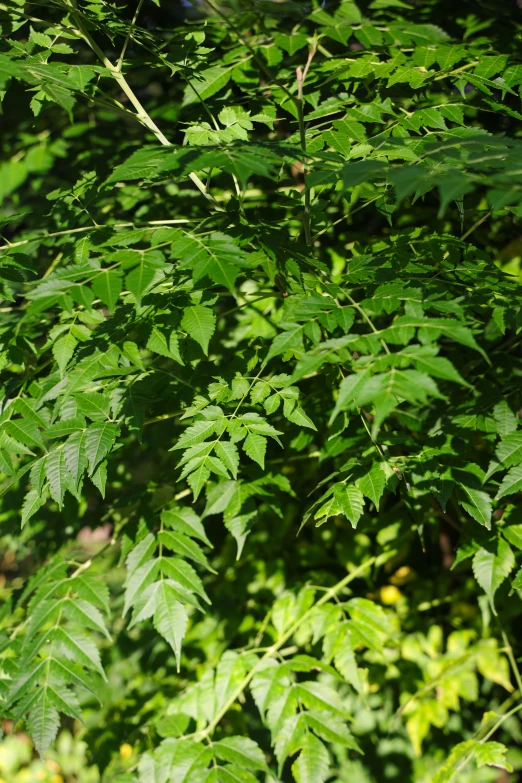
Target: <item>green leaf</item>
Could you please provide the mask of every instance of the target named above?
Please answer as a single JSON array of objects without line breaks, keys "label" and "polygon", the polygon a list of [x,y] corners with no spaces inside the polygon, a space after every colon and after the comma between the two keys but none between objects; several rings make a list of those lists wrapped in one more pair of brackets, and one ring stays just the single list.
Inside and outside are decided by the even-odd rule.
[{"label": "green leaf", "polygon": [[310,732],[304,735],[301,753],[292,766],[292,772],[297,783],[324,783],[329,775],[330,765],[330,760],[329,755],[323,743]]},{"label": "green leaf", "polygon": [[77,344],[77,341],[70,331],[68,333],[58,339],[53,345],[53,355],[59,367],[61,373],[63,373],[68,363],[72,357]]},{"label": "green leaf", "polygon": [[56,422],[45,429],[45,436],[48,438],[58,438],[70,435],[82,430],[86,427],[86,423],[84,417],[79,415],[71,418]]},{"label": "green leaf", "polygon": [[335,500],[338,504],[342,513],[348,518],[351,523],[353,528],[356,528],[359,520],[362,515],[364,506],[364,498],[362,492],[356,487],[352,485],[336,484],[334,494]]},{"label": "green leaf", "polygon": [[265,365],[274,357],[300,347],[302,343],[303,335],[303,326],[299,325],[292,325],[288,330],[281,333],[274,338],[263,364]]},{"label": "green leaf", "polygon": [[167,531],[160,531],[159,538],[164,545],[168,549],[195,561],[212,571],[204,554],[200,546],[187,536],[182,533]]},{"label": "green leaf", "polygon": [[99,672],[105,679],[105,675],[102,666],[99,652],[95,645],[82,631],[70,628],[59,627],[49,631],[50,635],[56,639],[58,643],[62,645],[64,654],[87,668]]},{"label": "green leaf", "polygon": [[477,743],[474,752],[478,767],[489,766],[506,770],[509,772],[513,772],[513,767],[506,759],[506,755],[508,750],[502,743],[491,741]]},{"label": "green leaf", "polygon": [[499,499],[507,495],[519,492],[522,488],[522,464],[510,469],[505,476],[499,488],[496,498]]},{"label": "green leaf", "polygon": [[308,726],[325,741],[330,742],[334,742],[350,749],[362,752],[355,739],[346,726],[345,722],[334,713],[324,710],[311,710],[303,714],[304,718]]},{"label": "green leaf", "polygon": [[107,455],[111,449],[119,432],[119,428],[116,424],[108,422],[102,422],[91,425],[85,432],[85,453],[87,457],[89,469],[89,474],[92,475],[99,464]]},{"label": "green leaf", "polygon": [[188,105],[195,102],[208,99],[227,85],[231,75],[230,69],[218,67],[212,67],[199,72],[193,81],[194,87],[190,84],[186,87],[183,99],[183,105]]},{"label": "green leaf", "polygon": [[185,534],[199,539],[212,548],[212,545],[208,538],[198,515],[190,507],[175,506],[175,507],[163,512],[161,516],[163,524]]},{"label": "green leaf", "polygon": [[502,539],[498,539],[497,549],[496,552],[490,551],[482,548],[477,551],[473,558],[473,571],[475,578],[486,594],[490,603],[493,613],[497,614],[494,603],[494,597],[497,590],[507,577],[514,567],[515,563],[515,559],[512,551],[508,543]]},{"label": "green leaf", "polygon": [[23,502],[21,510],[21,527],[23,528],[29,519],[45,504],[49,494],[48,488],[44,486],[43,490],[31,489],[26,495]]},{"label": "green leaf", "polygon": [[169,580],[162,580],[158,592],[156,608],[154,615],[154,625],[158,632],[165,638],[172,648],[175,655],[178,672],[180,668],[181,644],[186,632],[188,617],[185,607],[178,600],[178,593]]},{"label": "green leaf", "polygon": [[32,449],[36,447],[43,448],[44,446],[42,436],[36,424],[33,420],[25,419],[16,419],[8,421],[3,424],[3,429],[8,436],[18,442]]},{"label": "green leaf", "polygon": [[172,329],[169,336],[162,331],[157,327],[153,325],[146,347],[151,351],[165,357],[173,359],[183,366],[184,364],[179,349],[179,341],[177,333]]},{"label": "green leaf", "polygon": [[501,438],[503,438],[515,431],[517,427],[517,419],[514,413],[513,413],[506,400],[503,400],[496,404],[493,410],[493,413],[497,427],[497,431]]},{"label": "green leaf", "polygon": [[97,392],[84,392],[75,394],[75,398],[79,411],[94,421],[99,420],[105,421],[108,417],[110,412],[110,400],[107,396]]},{"label": "green leaf", "polygon": [[200,345],[205,355],[208,355],[208,348],[209,342],[216,328],[216,318],[212,310],[207,307],[198,305],[185,308],[181,324],[186,333]]},{"label": "green leaf", "polygon": [[452,749],[448,758],[442,767],[440,767],[433,779],[433,783],[449,783],[453,778],[455,773],[465,760],[471,758],[477,744],[476,740],[468,740],[458,744]]},{"label": "green leaf", "polygon": [[64,443],[63,450],[66,464],[75,484],[77,484],[82,475],[87,468],[88,460],[85,448],[86,444],[86,430],[73,432]]},{"label": "green leaf", "polygon": [[213,749],[217,757],[228,762],[234,763],[241,767],[252,770],[267,770],[267,767],[264,755],[258,745],[252,740],[246,737],[240,736],[231,736],[214,743]]},{"label": "green leaf", "polygon": [[61,509],[65,491],[69,487],[72,478],[67,465],[63,448],[58,448],[48,453],[45,460],[46,468],[46,473],[49,484],[48,484],[51,496],[58,504]]},{"label": "green leaf", "polygon": [[111,270],[102,270],[97,274],[92,283],[92,288],[96,296],[112,311],[118,300],[123,286],[122,273],[120,269],[113,269]]},{"label": "green leaf", "polygon": [[60,723],[59,713],[47,695],[46,689],[42,689],[43,693],[37,704],[33,705],[28,720],[28,729],[33,740],[40,757],[44,756],[48,748],[56,737]]},{"label": "green leaf", "polygon": [[339,715],[346,717],[348,712],[338,693],[330,687],[322,683],[314,681],[308,681],[294,685],[299,698],[306,706],[312,709],[323,709],[330,710]]},{"label": "green leaf", "polygon": [[243,449],[247,455],[264,469],[264,465],[267,446],[267,439],[261,435],[254,432],[249,432],[243,444]]},{"label": "green leaf", "polygon": [[464,483],[458,482],[457,489],[457,496],[459,503],[475,520],[490,530],[491,523],[492,511],[491,500],[488,494],[478,489],[471,483],[469,479],[465,479]]},{"label": "green leaf", "polygon": [[133,294],[138,305],[140,305],[143,294],[154,280],[156,276],[156,268],[151,265],[147,265],[145,261],[146,257],[142,257],[139,265],[126,276],[125,281],[126,288]]},{"label": "green leaf", "polygon": [[229,441],[217,441],[215,448],[215,452],[232,475],[236,480],[239,467],[239,454],[236,445]]},{"label": "green leaf", "polygon": [[373,463],[371,468],[363,477],[358,480],[358,486],[362,493],[373,502],[377,510],[386,485],[386,478],[384,472],[381,468],[380,463]]},{"label": "green leaf", "polygon": [[496,452],[498,458],[505,467],[510,467],[518,464],[522,462],[522,432],[513,432],[501,440],[497,447]]}]

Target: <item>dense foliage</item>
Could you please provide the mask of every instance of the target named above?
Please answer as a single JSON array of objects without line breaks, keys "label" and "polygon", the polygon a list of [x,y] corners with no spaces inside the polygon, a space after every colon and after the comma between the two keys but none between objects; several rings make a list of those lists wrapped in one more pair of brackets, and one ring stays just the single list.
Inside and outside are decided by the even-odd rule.
[{"label": "dense foliage", "polygon": [[519,670],[522,572],[521,292],[517,277],[522,210],[521,9],[515,1],[367,0],[205,2],[76,0],[10,0],[0,5],[2,114],[0,292],[0,537],[1,547],[0,704],[6,732],[0,762],[21,741],[37,779],[122,783],[255,783],[515,781],[522,766],[522,678]]}]

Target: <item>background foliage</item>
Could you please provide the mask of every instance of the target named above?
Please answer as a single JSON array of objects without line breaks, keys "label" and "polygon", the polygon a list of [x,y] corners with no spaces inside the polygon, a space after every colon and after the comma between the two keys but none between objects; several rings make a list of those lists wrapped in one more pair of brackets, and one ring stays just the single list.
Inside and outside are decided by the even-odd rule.
[{"label": "background foliage", "polygon": [[522,765],[520,645],[522,521],[518,502],[522,488],[520,239],[521,191],[521,8],[514,2],[424,0],[198,3],[15,0],[0,5],[0,73],[2,96],[0,369],[1,572],[0,691],[5,738],[0,749],[0,773],[5,779],[129,783],[376,782],[516,781]]}]

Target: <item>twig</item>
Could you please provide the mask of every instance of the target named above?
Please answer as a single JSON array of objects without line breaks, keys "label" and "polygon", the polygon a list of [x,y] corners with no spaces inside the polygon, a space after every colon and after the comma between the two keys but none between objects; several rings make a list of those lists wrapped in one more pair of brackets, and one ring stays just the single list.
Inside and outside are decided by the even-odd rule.
[{"label": "twig", "polygon": [[124,44],[116,65],[116,70],[121,71],[125,54],[130,40],[134,31],[137,19],[142,7],[144,0],[139,0],[135,13],[130,24]]},{"label": "twig", "polygon": [[522,693],[522,679],[520,671],[513,653],[512,647],[508,637],[506,633],[500,624],[498,620],[501,631],[502,638],[506,649],[506,653],[510,663],[517,685],[518,690]]},{"label": "twig", "polygon": [[[82,17],[76,7],[76,0],[64,0],[65,5],[69,7],[78,27],[77,34],[85,40],[118,84],[136,110],[135,118],[150,131],[151,131],[162,145],[168,147],[173,146],[142,105],[121,72],[108,58],[85,27]],[[188,176],[204,196],[209,200],[216,203],[212,195],[208,193],[206,186],[195,173],[191,172]]]},{"label": "twig", "polygon": [[[119,228],[133,227],[138,229],[147,227],[141,226],[137,226],[132,222],[103,225],[91,225],[84,227],[63,230],[40,235],[12,243],[8,242],[4,245],[0,246],[0,251],[18,247],[36,241],[42,241],[48,238],[92,231],[102,228],[121,229]],[[161,220],[147,221],[147,225],[151,227],[149,230],[155,228],[164,226],[182,224],[196,221],[196,219],[171,219],[169,220]]]},{"label": "twig", "polygon": [[296,70],[297,82],[298,87],[297,98],[295,101],[298,115],[300,142],[304,157],[303,162],[304,192],[304,211],[303,222],[306,245],[312,245],[311,224],[311,193],[306,181],[308,170],[306,159],[306,151],[307,147],[306,136],[306,130],[304,121],[303,90],[304,85],[309,68],[316,51],[316,44],[314,41],[311,46],[306,64],[303,70],[299,65]]},{"label": "twig", "polygon": [[490,217],[492,213],[492,209],[490,209],[467,231],[460,237],[461,241],[466,239],[479,227]]}]

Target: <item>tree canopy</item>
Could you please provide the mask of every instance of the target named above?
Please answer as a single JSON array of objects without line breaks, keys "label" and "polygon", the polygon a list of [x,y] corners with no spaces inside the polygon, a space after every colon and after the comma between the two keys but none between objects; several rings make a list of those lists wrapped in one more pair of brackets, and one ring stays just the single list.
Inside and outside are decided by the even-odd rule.
[{"label": "tree canopy", "polygon": [[[515,2],[424,0],[226,1],[8,0],[0,5],[0,88],[1,92],[0,225],[0,699],[4,746],[30,740],[54,783],[342,783],[515,781],[522,766],[522,679],[519,667],[522,582],[522,448],[520,234],[522,211],[521,7]],[[67,741],[80,748],[81,763],[67,767]]]}]

